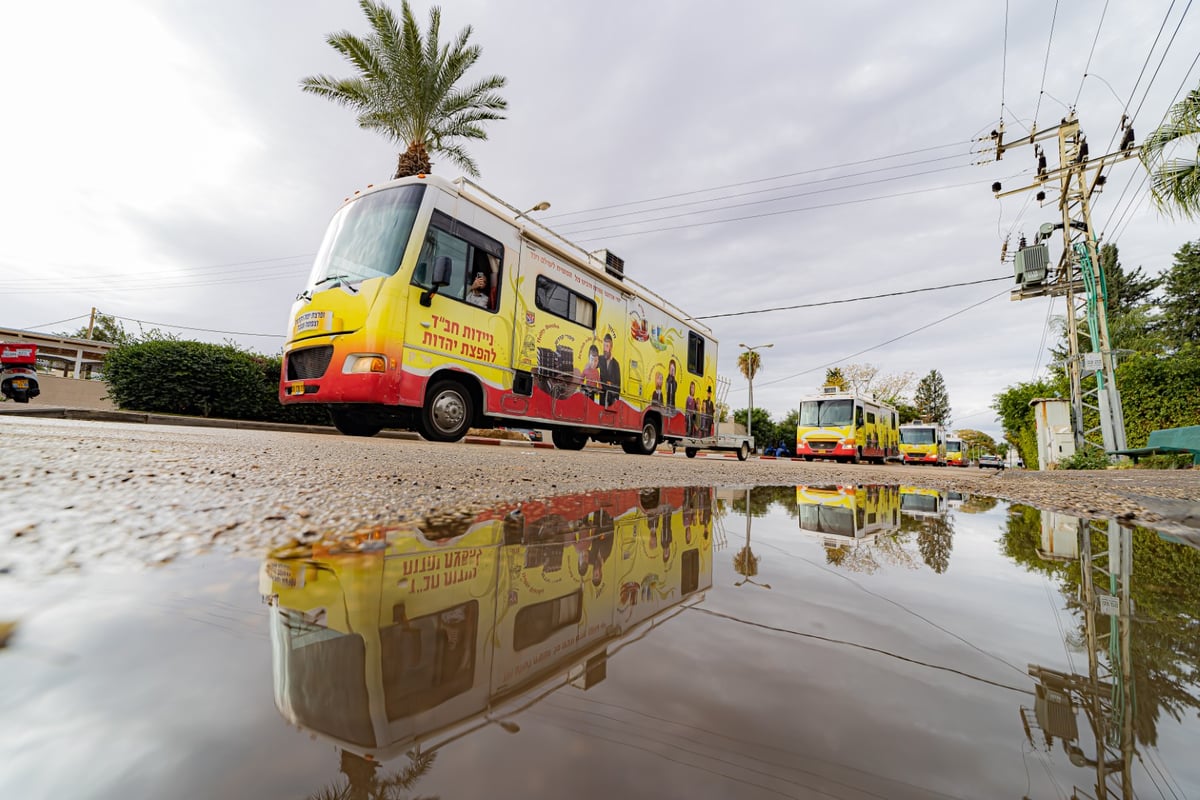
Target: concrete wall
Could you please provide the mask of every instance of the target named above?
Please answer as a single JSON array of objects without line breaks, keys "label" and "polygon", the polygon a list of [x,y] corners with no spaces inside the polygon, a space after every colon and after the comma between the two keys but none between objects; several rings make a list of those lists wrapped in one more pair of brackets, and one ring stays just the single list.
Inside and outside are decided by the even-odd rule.
[{"label": "concrete wall", "polygon": [[29,404],[50,407],[77,408],[96,410],[116,410],[116,406],[112,401],[103,399],[109,388],[106,382],[97,380],[79,380],[43,374],[39,374],[37,378],[41,392],[37,397],[32,399]]}]

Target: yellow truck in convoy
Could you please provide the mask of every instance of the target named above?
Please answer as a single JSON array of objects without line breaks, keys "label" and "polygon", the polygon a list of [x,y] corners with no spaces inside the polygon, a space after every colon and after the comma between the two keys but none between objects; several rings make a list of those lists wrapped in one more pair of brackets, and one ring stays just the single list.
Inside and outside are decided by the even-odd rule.
[{"label": "yellow truck in convoy", "polygon": [[858,463],[864,461],[881,463],[900,456],[898,425],[898,412],[888,404],[828,385],[821,395],[802,398],[800,402],[796,438],[796,455],[810,461],[818,458]]},{"label": "yellow truck in convoy", "polygon": [[275,703],[284,718],[374,762],[420,747],[426,752],[473,729],[502,719],[536,688],[569,680],[585,686],[604,679],[608,656],[681,604],[698,600],[712,583],[713,489],[696,487],[667,490],[595,492],[489,512],[445,532],[405,527],[374,529],[278,549],[263,564],[259,586],[270,607]]},{"label": "yellow truck in convoy", "polygon": [[903,462],[907,464],[930,464],[936,466],[946,466],[946,432],[940,424],[915,422],[899,425],[900,442],[899,447]]}]

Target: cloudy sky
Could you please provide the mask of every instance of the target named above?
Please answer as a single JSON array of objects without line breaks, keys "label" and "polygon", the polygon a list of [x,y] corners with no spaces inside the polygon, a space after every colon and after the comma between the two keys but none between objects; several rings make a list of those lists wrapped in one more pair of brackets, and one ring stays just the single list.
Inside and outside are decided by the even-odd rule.
[{"label": "cloudy sky", "polygon": [[[999,260],[1001,241],[1058,218],[1055,196],[1041,209],[1028,193],[996,201],[989,185],[1024,186],[1034,166],[1032,149],[1018,147],[996,163],[982,141],[1002,117],[1013,136],[1054,125],[1075,105],[1093,156],[1108,151],[1123,111],[1133,117],[1138,141],[1157,125],[1174,99],[1199,84],[1200,15],[1168,0],[970,0],[721,3],[674,0],[592,3],[454,0],[444,3],[444,36],[470,24],[483,54],[475,73],[507,76],[508,119],[491,124],[489,141],[472,146],[483,186],[519,207],[550,201],[540,220],[590,250],[607,247],[626,259],[626,273],[697,317],[793,306],[1012,275]],[[120,318],[128,330],[156,327],[205,341],[231,341],[267,354],[280,351],[291,301],[302,286],[327,221],[348,193],[391,176],[397,147],[356,127],[351,112],[298,90],[304,75],[351,73],[323,38],[337,29],[366,33],[364,18],[353,0],[111,0],[101,3],[6,3],[0,21],[9,33],[0,61],[9,82],[0,201],[0,326],[59,333],[85,325],[92,306]],[[885,373],[942,371],[949,389],[955,425],[999,433],[989,404],[996,391],[1044,372],[1047,319],[1063,313],[1062,300],[1011,302],[1003,281],[894,298],[712,318],[721,373],[734,378],[731,405],[745,407],[747,386],[736,370],[737,344],[769,344],[754,400],[779,418],[819,384],[828,365],[869,362]],[[1115,167],[1092,212],[1102,238],[1119,243],[1123,265],[1160,273],[1181,243],[1200,238],[1200,225],[1164,219],[1148,204],[1141,166],[1129,161]],[[434,172],[457,178],[453,164],[434,164]],[[415,0],[422,23],[430,4]]]}]

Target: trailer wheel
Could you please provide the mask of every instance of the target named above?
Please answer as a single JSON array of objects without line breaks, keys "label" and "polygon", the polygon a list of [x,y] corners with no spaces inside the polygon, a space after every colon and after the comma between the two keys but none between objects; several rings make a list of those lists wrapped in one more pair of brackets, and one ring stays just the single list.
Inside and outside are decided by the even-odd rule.
[{"label": "trailer wheel", "polygon": [[698,448],[691,447],[687,447],[685,450],[685,454],[687,458],[695,458],[698,452]]},{"label": "trailer wheel", "polygon": [[551,437],[556,448],[564,450],[578,451],[583,449],[587,443],[588,437],[575,431],[561,430],[552,430]]},{"label": "trailer wheel", "polygon": [[383,425],[370,417],[360,412],[345,410],[331,410],[330,414],[334,427],[341,433],[348,436],[369,437],[374,436],[382,430]]},{"label": "trailer wheel", "polygon": [[451,380],[444,380],[435,384],[429,389],[420,417],[420,433],[429,441],[451,442],[461,440],[466,434],[473,418],[473,408],[471,398],[467,390],[458,382]]},{"label": "trailer wheel", "polygon": [[750,452],[750,448],[747,442],[743,442],[737,453],[738,461],[745,461],[748,459]]}]

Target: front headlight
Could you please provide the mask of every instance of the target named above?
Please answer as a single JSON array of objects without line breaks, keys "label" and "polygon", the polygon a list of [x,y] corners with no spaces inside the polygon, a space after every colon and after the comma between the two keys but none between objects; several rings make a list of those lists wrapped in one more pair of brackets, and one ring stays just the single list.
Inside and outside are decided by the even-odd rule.
[{"label": "front headlight", "polygon": [[379,354],[352,354],[346,358],[343,369],[344,374],[386,373],[387,358]]}]

